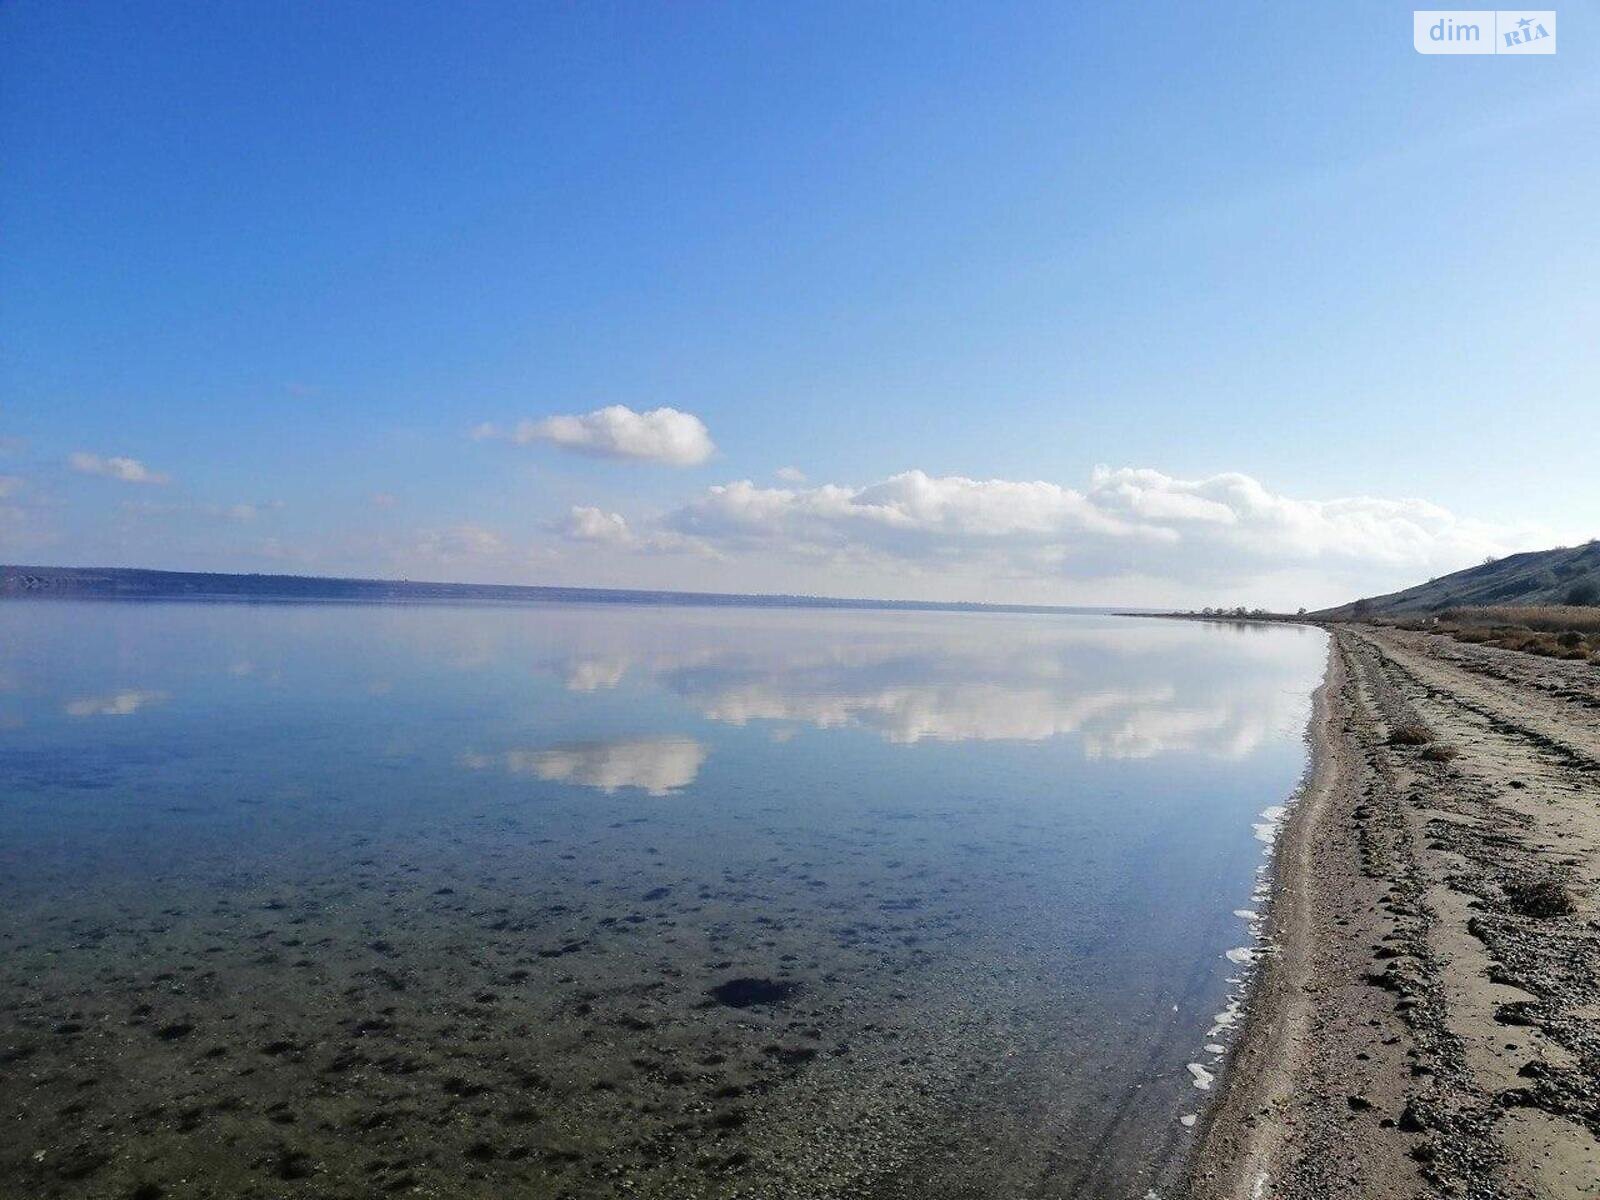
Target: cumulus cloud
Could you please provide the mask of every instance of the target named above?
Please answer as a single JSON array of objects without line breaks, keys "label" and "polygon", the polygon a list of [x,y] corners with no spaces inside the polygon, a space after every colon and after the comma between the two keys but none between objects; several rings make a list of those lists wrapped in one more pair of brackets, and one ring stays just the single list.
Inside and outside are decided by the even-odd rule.
[{"label": "cumulus cloud", "polygon": [[635,533],[621,514],[589,506],[573,506],[559,531],[570,541],[610,547],[640,553],[688,554],[708,558],[718,557],[717,551],[702,539],[685,535],[669,529],[655,531],[642,535]]},{"label": "cumulus cloud", "polygon": [[1050,482],[939,476],[912,469],[860,488],[829,484],[806,488],[762,487],[746,480],[713,487],[668,516],[667,526],[716,546],[767,550],[810,559],[899,561],[928,571],[975,563],[999,574],[1062,580],[1124,575],[1212,584],[1297,568],[1379,569],[1423,575],[1458,568],[1490,555],[1551,543],[1548,530],[1499,526],[1464,518],[1425,500],[1358,497],[1319,501],[1277,494],[1249,476],[1233,472],[1186,480],[1152,470],[1100,467],[1080,489]]},{"label": "cumulus cloud", "polygon": [[568,538],[578,541],[625,545],[633,542],[633,536],[626,521],[620,514],[604,511],[595,507],[573,506],[563,530]]},{"label": "cumulus cloud", "polygon": [[807,474],[795,466],[784,466],[776,469],[775,476],[780,482],[789,483],[803,483],[807,481]]},{"label": "cumulus cloud", "polygon": [[154,471],[138,460],[123,456],[105,457],[87,452],[74,452],[68,456],[68,464],[71,469],[83,474],[98,476],[132,484],[164,485],[170,482],[170,476]]},{"label": "cumulus cloud", "polygon": [[933,477],[913,469],[860,489],[830,484],[807,489],[763,488],[747,480],[716,486],[672,516],[673,524],[685,532],[725,538],[790,538],[823,544],[860,540],[886,546],[942,540],[1039,539],[1084,532],[1115,536],[1171,537],[1167,532],[1114,518],[1098,511],[1082,493],[1047,482],[980,481],[957,476]]},{"label": "cumulus cloud", "polygon": [[476,439],[505,438],[521,445],[541,440],[575,452],[595,457],[651,461],[679,467],[697,466],[707,461],[717,450],[705,425],[697,416],[667,406],[640,413],[622,405],[612,405],[585,414],[553,416],[535,421],[524,421],[505,431],[492,424],[480,424],[471,433]]}]

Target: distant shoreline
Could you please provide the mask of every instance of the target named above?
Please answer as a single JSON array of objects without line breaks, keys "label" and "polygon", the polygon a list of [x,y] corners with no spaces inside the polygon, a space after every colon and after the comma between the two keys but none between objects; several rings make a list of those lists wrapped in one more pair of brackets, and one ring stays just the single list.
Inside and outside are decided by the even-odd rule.
[{"label": "distant shoreline", "polygon": [[1133,617],[1153,617],[1211,623],[1242,624],[1290,624],[1327,626],[1330,621],[1315,614],[1281,614],[1264,612],[1248,614],[1237,614],[1230,612],[1202,613],[1187,611],[1148,610],[1118,609],[1115,614]]},{"label": "distant shoreline", "polygon": [[484,602],[634,604],[666,606],[784,608],[840,610],[1163,616],[1162,610],[1109,606],[1063,606],[835,597],[782,594],[754,594],[440,582],[308,576],[188,572],[135,568],[64,567],[0,565],[0,599],[104,599],[274,602]]}]

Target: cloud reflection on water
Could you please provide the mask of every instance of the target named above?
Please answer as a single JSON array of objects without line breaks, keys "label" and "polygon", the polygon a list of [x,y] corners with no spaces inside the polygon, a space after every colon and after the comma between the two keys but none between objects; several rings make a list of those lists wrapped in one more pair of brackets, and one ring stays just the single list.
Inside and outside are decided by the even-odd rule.
[{"label": "cloud reflection on water", "polygon": [[154,690],[126,690],[108,695],[80,697],[67,703],[63,711],[74,717],[131,715],[148,706],[162,702],[167,698],[166,693]]},{"label": "cloud reflection on water", "polygon": [[622,788],[639,788],[653,796],[666,796],[693,783],[709,752],[695,739],[683,737],[659,737],[642,739],[564,744],[541,750],[514,749],[495,754],[468,753],[462,756],[462,765],[474,770],[499,769],[515,775],[531,775],[546,781],[566,782],[594,788],[610,794]]},{"label": "cloud reflection on water", "polygon": [[[1074,628],[1071,622],[987,623],[977,617],[968,624],[897,628],[883,621],[829,636],[826,622],[799,631],[774,621],[778,636],[732,638],[690,625],[669,650],[642,637],[631,655],[625,645],[609,645],[604,655],[577,654],[545,665],[573,691],[594,692],[634,682],[672,693],[707,720],[738,726],[772,722],[779,728],[868,729],[892,744],[969,741],[1040,741],[1064,735],[1077,736],[1088,758],[1141,759],[1178,751],[1235,760],[1249,755],[1286,722],[1303,718],[1303,700],[1293,682],[1308,647],[1295,632],[1246,644],[1191,625],[1157,624],[1108,636],[1103,628]],[[613,632],[625,643],[635,632],[619,622]]]}]

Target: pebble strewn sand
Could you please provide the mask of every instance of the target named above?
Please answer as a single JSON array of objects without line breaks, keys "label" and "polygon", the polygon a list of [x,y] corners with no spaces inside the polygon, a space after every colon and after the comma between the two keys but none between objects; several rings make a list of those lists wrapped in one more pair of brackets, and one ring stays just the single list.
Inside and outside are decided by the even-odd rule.
[{"label": "pebble strewn sand", "polygon": [[1340,626],[1314,730],[1316,763],[1283,845],[1269,928],[1279,948],[1251,1005],[1247,1035],[1226,1079],[1227,1094],[1208,1122],[1190,1186],[1194,1197],[1397,1198],[1429,1195],[1589,1200],[1600,1193],[1600,673],[1588,663],[1561,662],[1429,635]]}]

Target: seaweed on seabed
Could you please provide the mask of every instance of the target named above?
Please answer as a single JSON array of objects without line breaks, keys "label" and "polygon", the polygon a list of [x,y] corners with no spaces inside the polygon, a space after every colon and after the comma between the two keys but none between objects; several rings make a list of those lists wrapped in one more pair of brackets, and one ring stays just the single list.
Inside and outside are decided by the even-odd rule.
[{"label": "seaweed on seabed", "polygon": [[742,977],[726,981],[710,989],[712,997],[719,1003],[733,1008],[746,1008],[755,1005],[776,1005],[785,1002],[800,990],[801,984],[795,981]]}]

